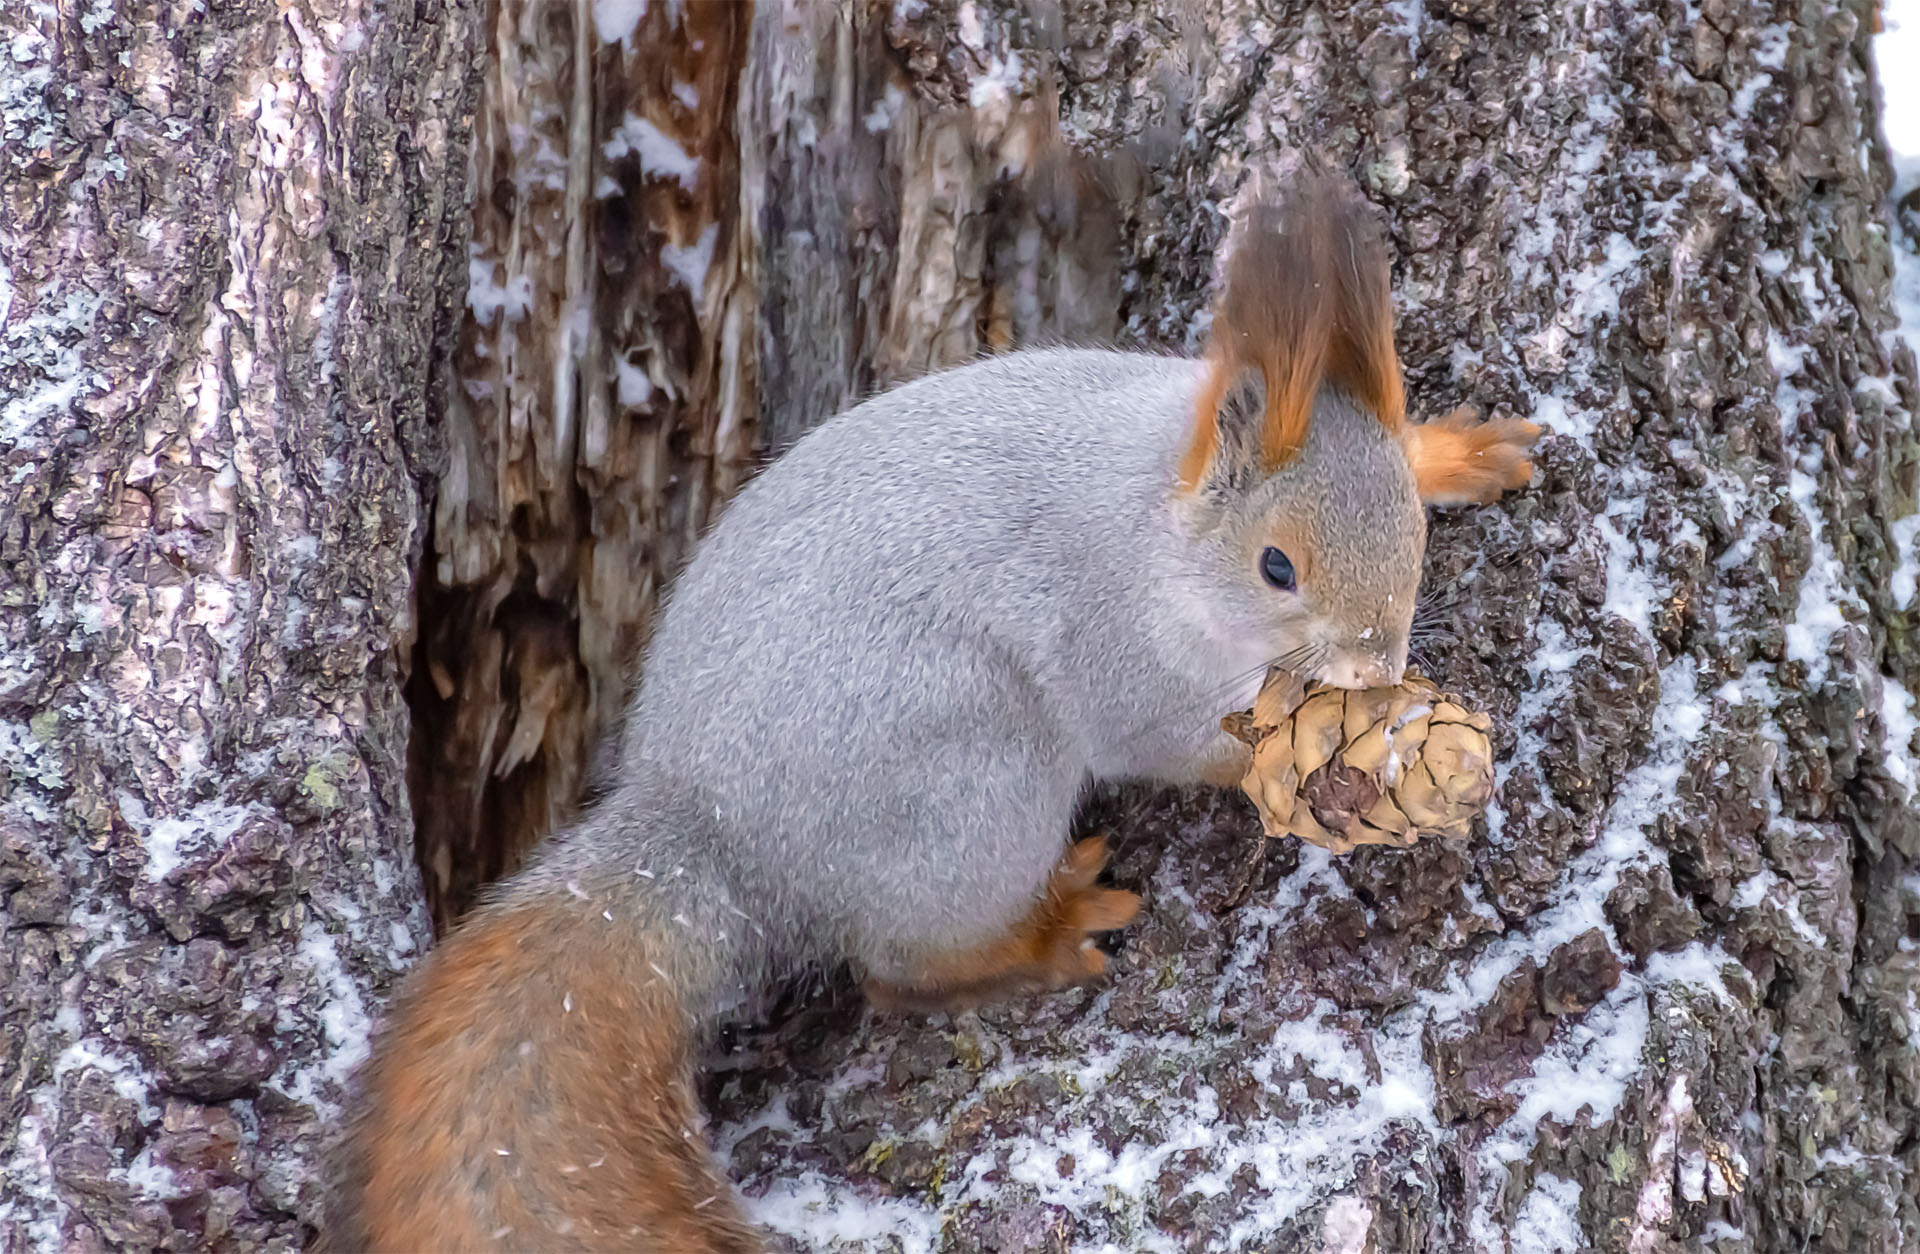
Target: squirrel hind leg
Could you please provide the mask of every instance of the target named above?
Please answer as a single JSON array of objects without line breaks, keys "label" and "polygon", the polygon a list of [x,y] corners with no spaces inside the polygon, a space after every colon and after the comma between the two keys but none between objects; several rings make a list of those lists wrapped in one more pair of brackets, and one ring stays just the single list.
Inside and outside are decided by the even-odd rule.
[{"label": "squirrel hind leg", "polygon": [[1100,887],[1096,880],[1110,858],[1106,840],[1092,836],[1073,845],[1051,873],[1043,896],[1011,929],[983,945],[923,956],[900,982],[869,977],[864,986],[869,999],[885,1010],[960,1011],[1022,993],[1062,988],[1100,978],[1107,969],[1106,955],[1092,944],[1091,935],[1124,927],[1137,916],[1141,902],[1137,893]]}]

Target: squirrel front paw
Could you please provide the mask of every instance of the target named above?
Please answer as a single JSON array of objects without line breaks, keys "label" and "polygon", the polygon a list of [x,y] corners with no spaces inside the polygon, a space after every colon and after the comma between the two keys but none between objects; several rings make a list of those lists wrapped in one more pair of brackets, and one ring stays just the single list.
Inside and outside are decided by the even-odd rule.
[{"label": "squirrel front paw", "polygon": [[1484,504],[1497,500],[1504,492],[1526,486],[1533,474],[1531,450],[1544,429],[1540,425],[1515,418],[1481,422],[1474,406],[1460,406],[1442,418],[1404,428],[1404,448],[1422,500],[1429,505]]},{"label": "squirrel front paw", "polygon": [[1099,887],[1096,880],[1110,858],[1106,840],[1095,836],[1075,843],[1050,875],[1044,896],[1022,920],[1000,938],[978,948],[940,954],[922,962],[909,981],[900,983],[869,978],[864,987],[870,1000],[886,1010],[957,1011],[1025,992],[1062,988],[1096,979],[1107,971],[1107,956],[1093,944],[1092,934],[1120,929],[1136,918],[1141,904],[1138,893]]}]

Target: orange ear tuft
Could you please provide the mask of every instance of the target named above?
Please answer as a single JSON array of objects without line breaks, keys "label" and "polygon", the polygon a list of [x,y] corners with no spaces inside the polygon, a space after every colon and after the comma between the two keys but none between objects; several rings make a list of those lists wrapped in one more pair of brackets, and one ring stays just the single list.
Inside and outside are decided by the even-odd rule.
[{"label": "orange ear tuft", "polygon": [[1389,268],[1385,245],[1368,210],[1356,200],[1349,200],[1332,221],[1333,236],[1330,261],[1337,274],[1339,293],[1335,303],[1336,325],[1330,344],[1328,376],[1374,413],[1389,434],[1398,433],[1405,419],[1404,385],[1394,343],[1394,321]]},{"label": "orange ear tuft", "polygon": [[1196,490],[1219,445],[1219,411],[1231,380],[1231,369],[1220,353],[1211,352],[1208,367],[1195,401],[1192,433],[1179,465],[1179,483],[1183,491]]},{"label": "orange ear tuft", "polygon": [[[1309,174],[1281,200],[1255,195],[1226,243],[1225,282],[1215,311],[1207,377],[1195,399],[1194,432],[1180,463],[1180,483],[1191,491],[1228,446],[1253,452],[1261,476],[1285,466],[1305,444],[1319,387],[1327,380],[1345,389],[1392,433],[1399,432],[1404,420],[1404,395],[1394,340],[1386,251],[1364,202],[1332,178]],[[1266,395],[1253,439],[1225,441],[1219,430],[1223,405],[1233,384],[1249,370],[1259,372]]]},{"label": "orange ear tuft", "polygon": [[1532,478],[1533,466],[1528,454],[1543,429],[1535,423],[1511,419],[1480,423],[1473,408],[1464,405],[1438,420],[1406,427],[1402,434],[1403,446],[1422,501],[1430,505],[1483,504],[1497,500],[1505,491],[1522,487]]}]

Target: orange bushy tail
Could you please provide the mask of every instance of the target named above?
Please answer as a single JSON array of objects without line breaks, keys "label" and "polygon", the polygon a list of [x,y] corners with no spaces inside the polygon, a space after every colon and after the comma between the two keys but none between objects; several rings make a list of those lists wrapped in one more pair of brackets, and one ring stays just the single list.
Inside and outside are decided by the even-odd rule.
[{"label": "orange bushy tail", "polygon": [[655,1251],[679,1254],[740,1254],[759,1249],[707,1147],[692,1083],[691,1021],[667,976],[664,943],[647,944],[565,893],[483,909],[431,953],[398,1002],[364,1075],[361,1113],[349,1131],[330,1245],[341,1250],[412,1251],[450,1250]]}]

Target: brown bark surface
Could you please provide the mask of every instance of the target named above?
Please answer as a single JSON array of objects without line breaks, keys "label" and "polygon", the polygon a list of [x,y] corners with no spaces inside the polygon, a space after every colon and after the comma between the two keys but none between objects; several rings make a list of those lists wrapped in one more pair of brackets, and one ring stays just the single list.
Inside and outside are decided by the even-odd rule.
[{"label": "brown bark surface", "polygon": [[594,4],[501,0],[487,14],[488,49],[475,126],[470,284],[453,364],[458,380],[447,414],[448,474],[437,484],[431,558],[422,571],[419,659],[408,695],[415,712],[412,778],[428,898],[442,925],[470,904],[475,889],[513,868],[532,841],[564,820],[582,793],[597,740],[613,722],[664,583],[751,462],[757,425],[754,260],[741,224],[737,100],[751,11],[733,4],[601,6],[602,19],[639,11],[637,25],[606,40]]},{"label": "brown bark surface", "polygon": [[0,1029],[0,1250],[298,1249],[318,1199],[312,1163],[364,1048],[373,996],[432,936],[413,870],[402,681],[414,629],[413,578],[426,531],[422,503],[444,469],[438,428],[467,228],[465,172],[477,15],[459,2],[0,5]]}]

